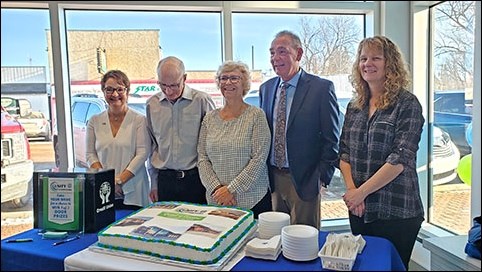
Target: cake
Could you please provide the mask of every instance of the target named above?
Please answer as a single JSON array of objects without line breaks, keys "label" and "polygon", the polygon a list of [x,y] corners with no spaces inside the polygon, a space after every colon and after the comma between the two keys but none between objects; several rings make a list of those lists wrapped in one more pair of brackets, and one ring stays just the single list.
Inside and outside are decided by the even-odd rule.
[{"label": "cake", "polygon": [[230,250],[246,240],[247,236],[256,225],[252,211],[239,208],[196,204],[181,202],[157,202],[139,210],[124,218],[113,223],[98,233],[98,242],[97,246],[115,251],[125,251],[162,259],[172,260],[190,264],[205,265],[215,264],[228,254]]}]

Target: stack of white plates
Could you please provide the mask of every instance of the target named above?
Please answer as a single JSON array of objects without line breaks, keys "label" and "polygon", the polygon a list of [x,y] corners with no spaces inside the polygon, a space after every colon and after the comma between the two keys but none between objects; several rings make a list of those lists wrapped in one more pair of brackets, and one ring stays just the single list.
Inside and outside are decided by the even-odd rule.
[{"label": "stack of white plates", "polygon": [[262,239],[269,239],[276,235],[281,235],[281,231],[283,227],[290,225],[290,215],[286,213],[280,212],[272,212],[264,212],[259,214],[258,221],[258,237]]},{"label": "stack of white plates", "polygon": [[281,232],[282,248],[283,256],[288,259],[296,261],[309,261],[313,260],[317,258],[319,249],[318,240],[319,231],[315,228],[311,226],[298,224],[299,225],[291,225],[283,227]]}]

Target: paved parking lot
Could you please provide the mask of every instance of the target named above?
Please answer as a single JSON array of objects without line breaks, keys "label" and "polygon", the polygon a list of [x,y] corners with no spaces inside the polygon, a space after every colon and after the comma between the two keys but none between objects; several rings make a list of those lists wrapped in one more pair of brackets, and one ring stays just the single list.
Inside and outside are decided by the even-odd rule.
[{"label": "paved parking lot", "polygon": [[[466,235],[471,226],[470,209],[470,187],[464,184],[445,184],[443,185],[435,186],[434,192],[433,205],[431,209],[432,214],[431,221],[443,228],[453,231],[457,234],[462,235]],[[347,208],[342,200],[322,200],[321,206],[322,214],[322,218],[342,218],[347,217]]]}]

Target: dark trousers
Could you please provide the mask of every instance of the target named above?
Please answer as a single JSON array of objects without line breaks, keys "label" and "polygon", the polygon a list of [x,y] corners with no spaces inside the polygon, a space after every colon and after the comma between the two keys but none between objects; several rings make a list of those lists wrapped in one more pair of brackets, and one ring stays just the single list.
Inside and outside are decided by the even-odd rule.
[{"label": "dark trousers", "polygon": [[407,219],[393,220],[379,220],[369,223],[364,223],[363,218],[358,217],[351,214],[349,216],[351,230],[354,235],[359,235],[357,234],[381,237],[385,238],[392,242],[399,254],[407,270],[408,270],[408,266],[414,245],[423,221],[423,217],[419,217]]},{"label": "dark trousers", "polygon": [[254,213],[254,218],[257,219],[258,219],[259,214],[264,212],[271,211],[272,211],[272,205],[271,194],[269,190],[268,190],[267,194],[250,210]]},{"label": "dark trousers", "polygon": [[159,170],[158,175],[158,201],[178,201],[202,204],[206,204],[206,190],[201,182],[197,167],[192,169],[183,171],[171,170]]},{"label": "dark trousers", "polygon": [[115,199],[114,206],[116,210],[138,210],[142,208],[141,206],[133,205],[127,205],[123,203],[123,199]]}]

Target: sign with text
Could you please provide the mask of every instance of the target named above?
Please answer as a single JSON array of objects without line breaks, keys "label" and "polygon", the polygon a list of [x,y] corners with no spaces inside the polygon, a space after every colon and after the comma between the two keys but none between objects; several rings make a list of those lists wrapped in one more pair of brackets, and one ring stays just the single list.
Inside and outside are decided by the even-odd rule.
[{"label": "sign with text", "polygon": [[47,207],[48,211],[44,215],[44,229],[78,230],[80,228],[79,207],[79,194],[80,190],[79,185],[79,181],[75,178],[65,178],[43,177],[43,193],[44,207]]},{"label": "sign with text", "polygon": [[38,228],[47,230],[66,231],[82,231],[87,233],[96,232],[115,221],[115,209],[114,204],[115,198],[114,169],[105,169],[77,168],[61,169],[55,168],[55,169],[36,171],[34,173],[34,208],[34,228]]}]

